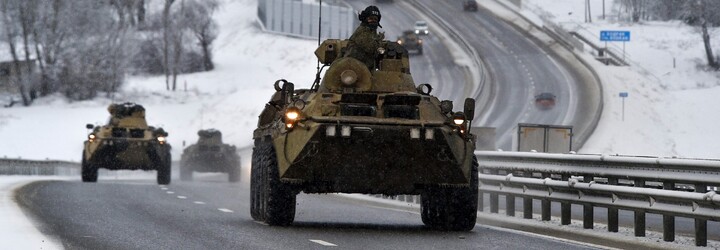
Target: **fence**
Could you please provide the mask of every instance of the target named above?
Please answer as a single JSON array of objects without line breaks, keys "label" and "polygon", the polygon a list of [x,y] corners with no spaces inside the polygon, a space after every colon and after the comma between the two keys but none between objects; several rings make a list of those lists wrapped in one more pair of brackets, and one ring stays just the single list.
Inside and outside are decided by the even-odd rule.
[{"label": "fence", "polygon": [[514,216],[516,197],[522,197],[524,218],[532,218],[533,199],[541,200],[541,220],[550,220],[551,202],[561,202],[561,224],[565,225],[570,224],[571,204],[583,205],[583,228],[593,228],[595,207],[607,207],[608,231],[618,232],[618,209],[634,211],[635,236],[645,236],[646,213],[662,214],[663,218],[663,240],[668,241],[675,241],[675,216],[695,219],[695,237],[697,246],[707,246],[707,220],[720,221],[720,195],[707,188],[720,186],[720,160],[688,159],[622,156],[557,154],[506,152],[476,151],[480,167],[480,202],[484,202],[483,193],[489,193],[490,213],[498,213],[499,195],[505,195],[507,215]]},{"label": "fence", "polygon": [[321,25],[322,31],[321,39],[332,38],[348,39],[359,23],[356,12],[348,6],[323,4],[321,9],[319,4],[311,3],[303,3],[302,1],[290,0],[258,0],[258,18],[266,31],[300,37],[314,39],[318,39],[320,13],[322,13]]}]

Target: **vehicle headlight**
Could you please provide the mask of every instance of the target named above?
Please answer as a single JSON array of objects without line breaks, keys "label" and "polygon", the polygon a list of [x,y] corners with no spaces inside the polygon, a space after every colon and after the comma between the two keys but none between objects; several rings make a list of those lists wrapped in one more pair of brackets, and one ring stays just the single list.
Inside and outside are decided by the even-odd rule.
[{"label": "vehicle headlight", "polygon": [[96,140],[96,135],[94,134],[90,134],[88,135],[88,139],[90,142],[94,142],[95,138]]},{"label": "vehicle headlight", "polygon": [[158,142],[161,144],[165,144],[166,142],[166,138],[164,136],[161,136],[157,137]]},{"label": "vehicle headlight", "polygon": [[297,122],[301,117],[301,110],[296,107],[289,107],[285,113],[284,120],[286,127],[286,128],[290,129],[294,128]]},{"label": "vehicle headlight", "polygon": [[460,133],[465,133],[466,129],[465,121],[466,123],[466,118],[463,112],[456,112],[453,116],[453,123],[459,127]]},{"label": "vehicle headlight", "polygon": [[402,43],[402,40],[397,40],[397,43],[401,45],[402,45],[403,41]]}]

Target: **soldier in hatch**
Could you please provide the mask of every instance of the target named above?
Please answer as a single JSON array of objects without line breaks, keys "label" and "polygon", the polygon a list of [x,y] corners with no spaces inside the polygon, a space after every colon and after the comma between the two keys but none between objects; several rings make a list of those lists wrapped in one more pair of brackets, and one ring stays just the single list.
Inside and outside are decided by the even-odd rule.
[{"label": "soldier in hatch", "polygon": [[375,6],[369,6],[359,14],[360,25],[354,32],[349,39],[347,49],[344,55],[346,57],[351,57],[357,59],[367,65],[370,71],[374,71],[376,67],[375,62],[375,57],[377,49],[381,46],[380,44],[384,37],[384,33],[377,33],[377,27],[383,28],[380,24],[381,15],[378,8]]}]

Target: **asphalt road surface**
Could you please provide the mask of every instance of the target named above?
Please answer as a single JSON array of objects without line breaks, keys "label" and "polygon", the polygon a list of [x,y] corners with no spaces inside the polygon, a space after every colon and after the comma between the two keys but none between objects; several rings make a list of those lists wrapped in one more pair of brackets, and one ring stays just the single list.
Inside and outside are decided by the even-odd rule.
[{"label": "asphalt road surface", "polygon": [[295,223],[289,227],[274,227],[252,221],[249,212],[249,190],[246,172],[240,184],[227,183],[225,174],[202,174],[190,182],[174,181],[170,186],[155,185],[154,173],[148,172],[147,176],[121,177],[117,179],[101,176],[97,183],[83,183],[78,181],[41,181],[30,184],[18,190],[16,198],[27,213],[35,220],[42,233],[58,238],[67,249],[315,249],[333,246],[350,249],[585,249],[589,247],[538,236],[485,227],[478,225],[471,232],[451,232],[435,231],[424,226],[416,208],[392,206],[338,195],[299,195]]}]

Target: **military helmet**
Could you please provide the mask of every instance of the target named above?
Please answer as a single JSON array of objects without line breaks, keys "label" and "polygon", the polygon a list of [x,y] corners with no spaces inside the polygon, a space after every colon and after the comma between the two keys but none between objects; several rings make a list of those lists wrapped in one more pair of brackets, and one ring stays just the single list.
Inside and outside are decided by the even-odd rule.
[{"label": "military helmet", "polygon": [[370,16],[377,16],[378,18],[378,23],[379,23],[381,19],[381,15],[379,10],[377,6],[372,5],[370,6],[369,6],[359,14],[359,20],[362,22],[366,22],[366,18]]}]

